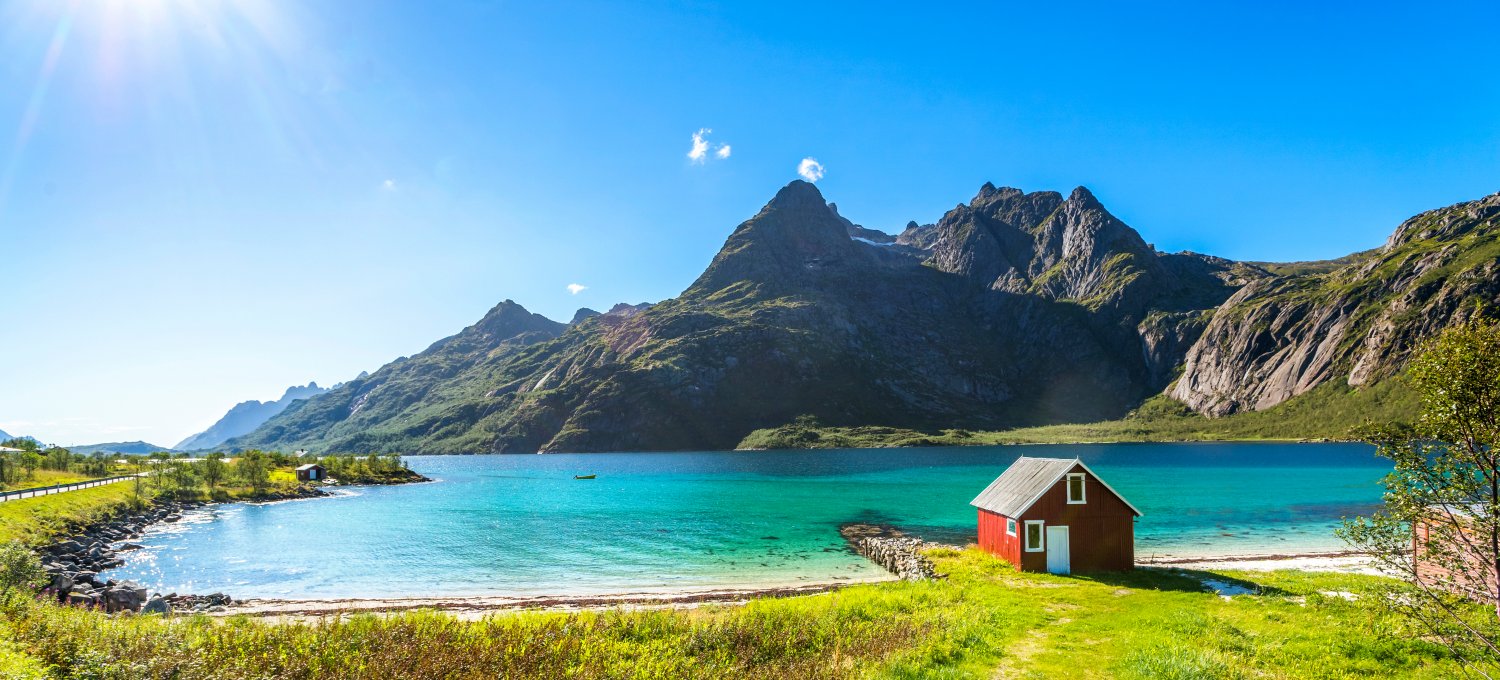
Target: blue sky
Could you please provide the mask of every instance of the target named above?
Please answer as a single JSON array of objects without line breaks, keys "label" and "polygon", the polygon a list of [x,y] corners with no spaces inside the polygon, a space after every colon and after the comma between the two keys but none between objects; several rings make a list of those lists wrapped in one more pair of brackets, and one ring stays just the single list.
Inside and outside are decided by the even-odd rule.
[{"label": "blue sky", "polygon": [[[932,221],[986,183],[1066,192],[1081,183],[1158,247],[1255,260],[1321,259],[1375,246],[1407,215],[1500,191],[1500,58],[1483,31],[1500,19],[1497,4],[1246,3],[1244,7],[993,2],[931,10],[916,3],[532,3],[214,0],[0,0],[0,312],[0,429],[63,444],[142,439],[167,446],[208,425],[238,400],[275,398],[290,383],[342,381],[459,330],[505,297],[563,321],[577,308],[671,298],[695,278],[736,223],[751,215],[812,156],[826,168],[818,187],[857,223],[894,232],[909,220]],[[688,158],[694,131],[712,129],[702,163]]]}]

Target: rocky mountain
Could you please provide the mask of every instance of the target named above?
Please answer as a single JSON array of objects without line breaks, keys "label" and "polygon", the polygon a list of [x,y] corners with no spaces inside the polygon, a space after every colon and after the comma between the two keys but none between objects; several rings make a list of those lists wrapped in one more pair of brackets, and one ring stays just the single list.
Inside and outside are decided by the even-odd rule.
[{"label": "rocky mountain", "polygon": [[1355,255],[1327,271],[1257,280],[1240,289],[1214,313],[1201,338],[1187,353],[1182,376],[1168,394],[1206,416],[1267,409],[1330,381],[1341,381],[1351,387],[1366,387],[1397,372],[1421,341],[1500,304],[1500,193],[1482,199],[1424,213],[1402,223],[1382,248]]},{"label": "rocky mountain", "polygon": [[569,324],[554,323],[506,300],[469,329],[342,387],[293,405],[230,446],[336,451],[501,452],[716,449],[734,446],[746,433],[809,415],[828,425],[990,429],[1116,418],[1163,389],[1208,416],[1271,405],[1344,371],[1356,386],[1389,375],[1412,345],[1473,300],[1494,301],[1496,257],[1488,199],[1415,218],[1369,259],[1283,271],[1192,253],[1159,253],[1082,187],[1066,195],[989,186],[930,225],[911,224],[897,237],[846,220],[811,184],[797,181],[782,189],[760,212],[737,227],[700,277],[681,296],[655,304],[619,305],[600,315],[583,309]]},{"label": "rocky mountain", "polygon": [[205,431],[189,436],[176,445],[176,449],[186,451],[210,449],[219,446],[231,438],[249,433],[276,415],[283,411],[295,401],[312,397],[328,391],[311,381],[307,386],[290,386],[279,399],[267,402],[251,400],[237,404]]},{"label": "rocky mountain", "polygon": [[110,454],[142,455],[160,452],[176,452],[175,450],[141,441],[118,442],[73,446],[67,447],[71,453],[83,455],[93,455],[97,453]]}]

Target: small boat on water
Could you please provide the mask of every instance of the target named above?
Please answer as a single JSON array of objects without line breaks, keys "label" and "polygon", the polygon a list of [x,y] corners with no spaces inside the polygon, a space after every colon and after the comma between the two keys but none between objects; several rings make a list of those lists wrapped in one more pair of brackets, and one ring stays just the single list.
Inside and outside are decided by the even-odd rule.
[{"label": "small boat on water", "polygon": [[595,474],[589,474],[587,475],[575,475],[574,478],[576,480],[593,479],[597,478]]}]

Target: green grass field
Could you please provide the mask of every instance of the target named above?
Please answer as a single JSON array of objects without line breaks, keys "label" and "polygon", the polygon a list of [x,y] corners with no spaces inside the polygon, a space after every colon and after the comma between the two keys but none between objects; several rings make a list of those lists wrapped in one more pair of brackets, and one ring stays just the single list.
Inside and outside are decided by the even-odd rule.
[{"label": "green grass field", "polygon": [[[37,469],[32,472],[31,478],[8,485],[0,485],[0,491],[13,491],[86,481],[96,477],[74,472],[69,472],[41,469]],[[113,475],[122,473],[110,473]]]},{"label": "green grass field", "polygon": [[13,598],[0,618],[0,676],[23,677],[42,668],[59,678],[779,678],[1452,678],[1462,674],[1448,653],[1375,606],[1365,593],[1378,579],[1364,576],[1292,572],[1212,574],[1257,592],[1225,599],[1200,585],[1208,573],[1143,570],[1125,574],[1066,577],[1017,573],[993,557],[974,550],[931,553],[946,581],[861,585],[828,594],[681,610],[499,613],[475,623],[431,611],[280,624],[255,619],[116,617]]},{"label": "green grass field", "polygon": [[0,502],[0,543],[17,540],[30,545],[38,545],[75,527],[103,519],[137,503],[134,481],[124,481],[101,486],[30,498]]},{"label": "green grass field", "polygon": [[153,502],[160,495],[166,493],[180,500],[214,500],[219,501],[252,500],[268,494],[291,494],[300,486],[291,467],[269,470],[269,482],[264,494],[237,482],[226,481],[211,491],[199,480],[187,488],[163,488],[150,478],[141,480],[137,497],[137,483],[128,480],[101,486],[0,503],[0,542],[18,540],[29,545],[39,545],[84,525],[109,517],[127,508]]}]

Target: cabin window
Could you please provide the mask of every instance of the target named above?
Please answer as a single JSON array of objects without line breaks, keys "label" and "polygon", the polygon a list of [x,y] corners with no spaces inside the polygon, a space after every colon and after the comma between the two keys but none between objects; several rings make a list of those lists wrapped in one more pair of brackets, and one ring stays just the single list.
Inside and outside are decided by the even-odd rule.
[{"label": "cabin window", "polygon": [[1044,539],[1044,521],[1038,520],[1030,520],[1025,522],[1025,552],[1041,552],[1045,550]]},{"label": "cabin window", "polygon": [[1085,504],[1085,479],[1086,475],[1083,473],[1071,473],[1067,475],[1067,504]]},{"label": "cabin window", "polygon": [[1012,518],[1006,518],[1006,530],[1008,535],[1013,536],[1017,536],[1017,529],[1016,520]]}]

